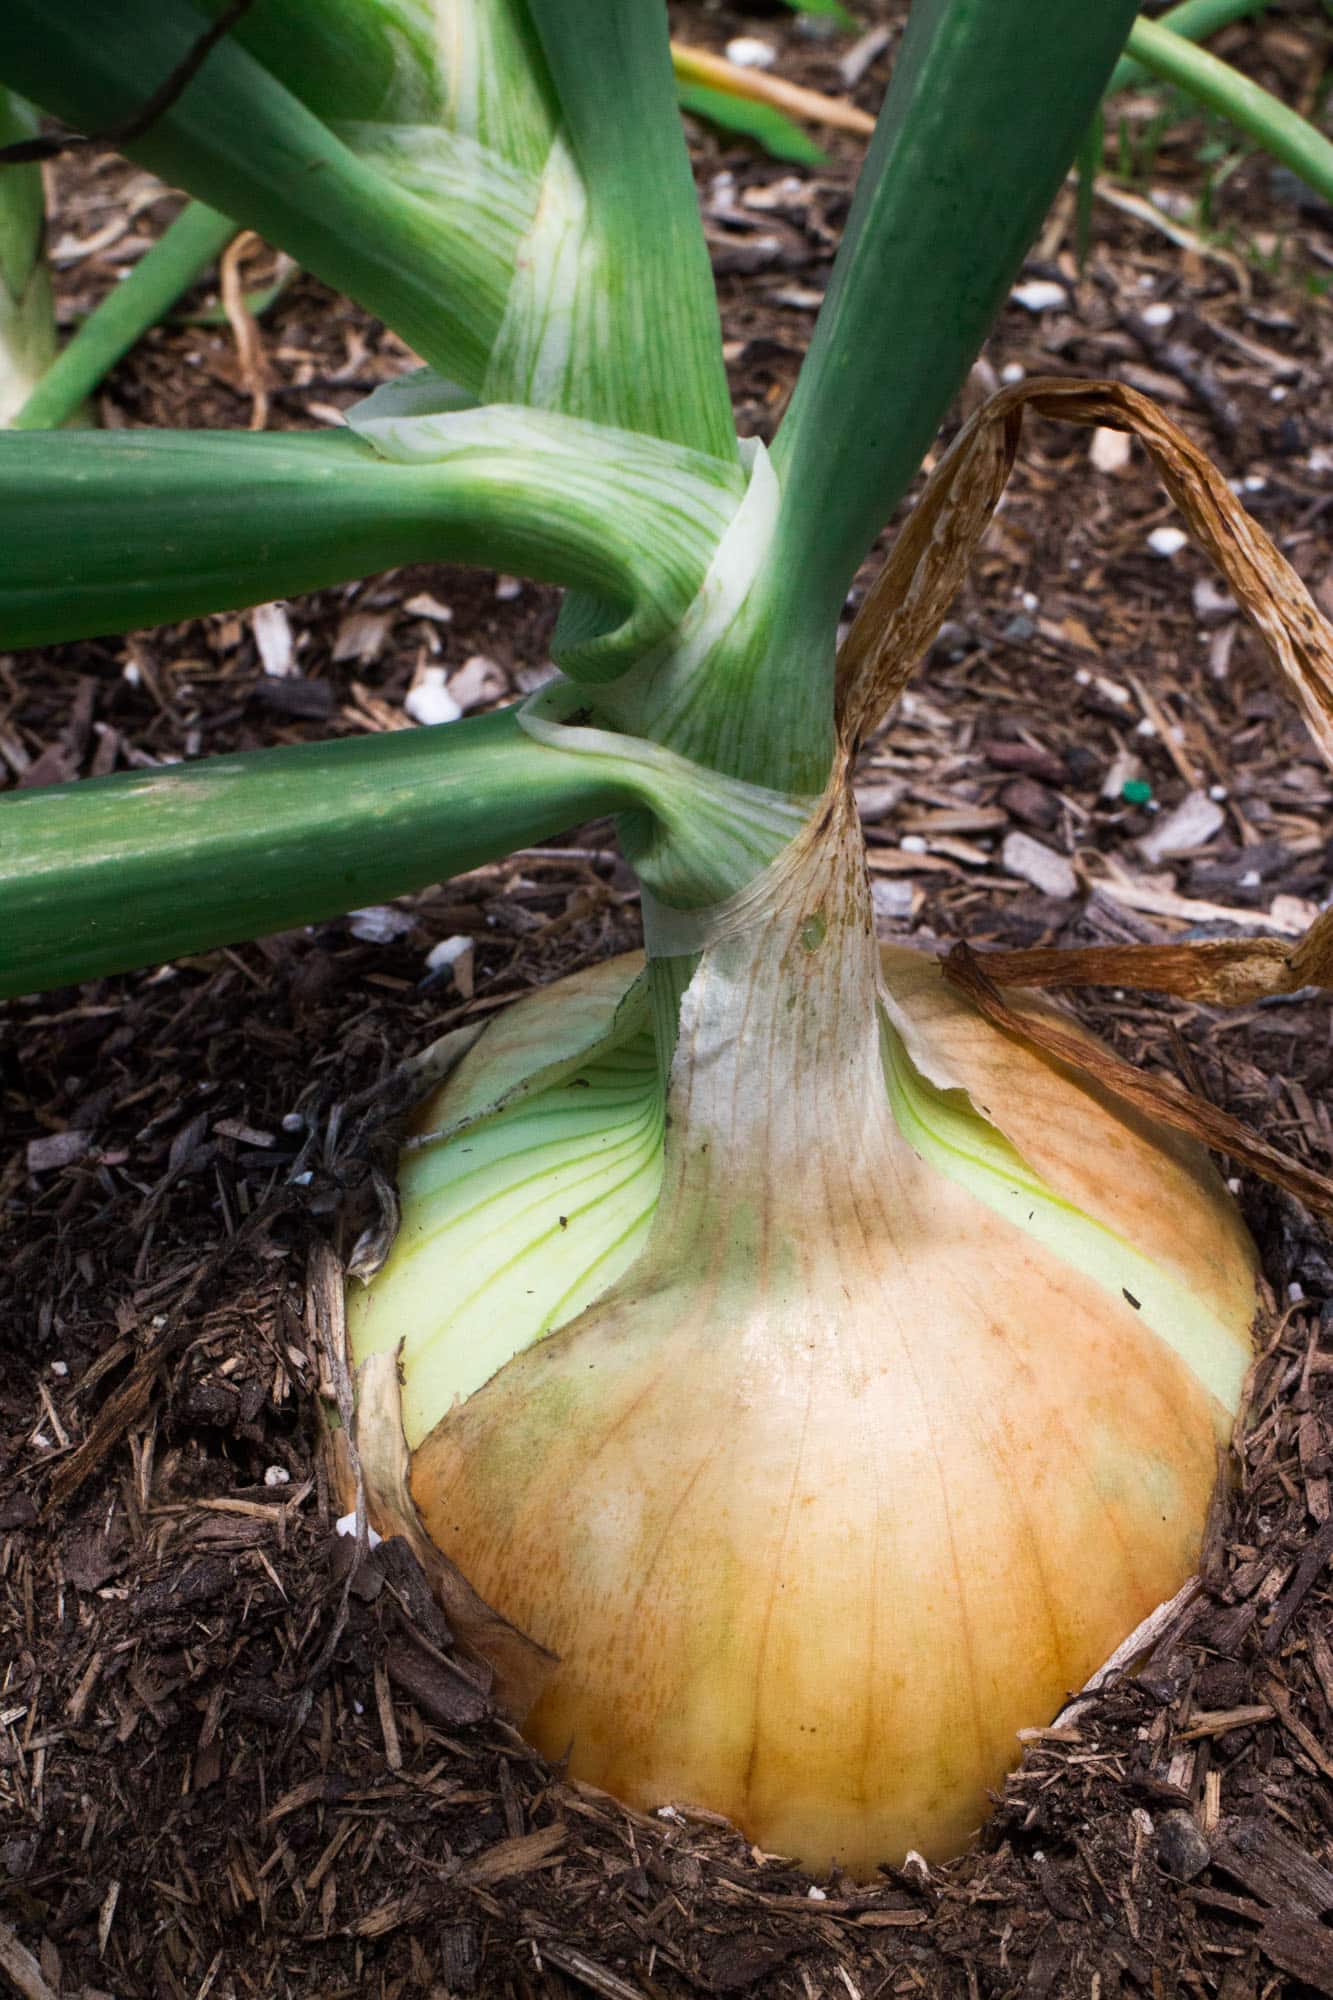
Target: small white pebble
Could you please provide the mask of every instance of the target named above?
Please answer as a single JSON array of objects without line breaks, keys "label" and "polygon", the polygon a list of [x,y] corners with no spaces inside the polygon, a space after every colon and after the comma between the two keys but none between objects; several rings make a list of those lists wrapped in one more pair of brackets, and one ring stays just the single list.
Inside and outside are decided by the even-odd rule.
[{"label": "small white pebble", "polygon": [[508,680],[504,671],[496,661],[481,653],[469,657],[449,678],[448,686],[450,697],[465,713],[484,702],[497,699],[508,692]]},{"label": "small white pebble", "polygon": [[1036,612],[1039,607],[1039,598],[1034,593],[1025,591],[1021,597],[1021,603],[1024,610],[1030,613]]},{"label": "small white pebble", "polygon": [[266,1468],[264,1476],[264,1484],[266,1488],[275,1488],[290,1483],[290,1472],[284,1467],[277,1464],[271,1464]]},{"label": "small white pebble", "polygon": [[1255,888],[1260,885],[1262,878],[1258,870],[1248,869],[1239,877],[1239,886],[1249,889]]},{"label": "small white pebble", "polygon": [[1110,427],[1100,426],[1094,430],[1089,449],[1089,460],[1095,470],[1108,474],[1121,472],[1129,463],[1132,453],[1132,441],[1128,433]]},{"label": "small white pebble", "polygon": [[248,615],[264,674],[269,677],[284,678],[292,676],[296,671],[294,659],[294,639],[287,613],[280,603],[270,602],[255,606]]},{"label": "small white pebble", "polygon": [[420,669],[404,700],[404,711],[414,721],[423,725],[437,725],[459,720],[464,710],[448,689],[445,669],[438,666],[426,666]]},{"label": "small white pebble", "polygon": [[293,1111],[282,1116],[281,1125],[282,1130],[291,1133],[299,1132],[305,1128],[305,1119],[301,1113]]},{"label": "small white pebble", "polygon": [[68,1364],[61,1360],[55,1360],[50,1365],[50,1372],[61,1379],[69,1374]]},{"label": "small white pebble", "polygon": [[1075,670],[1074,678],[1077,684],[1085,687],[1091,684],[1093,676],[1089,669],[1081,667]]},{"label": "small white pebble", "polygon": [[1025,370],[1022,364],[1015,362],[1010,362],[1005,365],[1001,371],[1000,378],[1002,383],[1009,385],[1017,383],[1025,379]]},{"label": "small white pebble", "polygon": [[1285,401],[1289,393],[1286,386],[1279,384],[1271,387],[1269,393],[1270,402],[1278,403]]},{"label": "small white pebble", "polygon": [[292,1177],[292,1184],[299,1186],[307,1186],[312,1182],[313,1176],[312,1170],[306,1170]]},{"label": "small white pebble", "polygon": [[1154,530],[1147,536],[1147,546],[1152,553],[1160,558],[1169,559],[1175,557],[1187,544],[1189,537],[1182,529],[1167,525]]},{"label": "small white pebble", "polygon": [[1291,1281],[1288,1286],[1287,1293],[1289,1301],[1294,1303],[1302,1301],[1306,1297],[1302,1285],[1297,1281]]},{"label": "small white pebble", "polygon": [[1068,294],[1064,286],[1049,280],[1033,279],[1022,283],[1012,289],[1010,295],[1011,301],[1036,314],[1068,305]]},{"label": "small white pebble", "polygon": [[[335,1523],[335,1532],[342,1537],[354,1538],[357,1530],[357,1522],[355,1510],[337,1519]],[[368,1546],[372,1549],[380,1545],[382,1538],[368,1523],[367,1530]]]},{"label": "small white pebble", "polygon": [[428,620],[434,623],[451,623],[453,618],[452,609],[429,593],[422,592],[415,595],[406,600],[403,607],[404,611],[414,616]]},{"label": "small white pebble", "polygon": [[363,907],[350,913],[348,923],[349,933],[359,941],[376,944],[385,944],[405,935],[414,927],[415,919],[411,913],[389,905]]},{"label": "small white pebble", "polygon": [[1158,733],[1155,723],[1145,716],[1136,724],[1135,733],[1138,737],[1150,739],[1156,737]]},{"label": "small white pebble", "polygon": [[127,660],[122,667],[122,677],[131,687],[138,687],[141,683],[141,673],[137,663],[132,660]]},{"label": "small white pebble", "polygon": [[777,58],[776,48],[756,36],[737,36],[726,43],[724,52],[727,60],[739,67],[766,70],[773,68]]},{"label": "small white pebble", "polygon": [[432,973],[451,972],[453,984],[462,998],[471,999],[474,989],[474,941],[470,936],[456,935],[440,941],[432,947],[426,958],[427,970]]},{"label": "small white pebble", "polygon": [[817,1885],[811,1884],[806,1891],[808,1900],[820,1902],[827,1900],[827,1891]]},{"label": "small white pebble", "polygon": [[502,574],[497,576],[494,591],[495,598],[501,602],[509,602],[518,598],[522,590],[522,583],[518,578],[508,575]]},{"label": "small white pebble", "polygon": [[1243,1186],[1239,1177],[1229,1177],[1226,1183],[1228,1190],[1234,1195],[1239,1195]]},{"label": "small white pebble", "polygon": [[1170,324],[1175,316],[1175,310],[1170,304],[1158,301],[1145,307],[1142,314],[1143,323],[1151,327],[1164,327]]},{"label": "small white pebble", "polygon": [[455,935],[442,940],[433,946],[426,957],[427,968],[433,972],[455,964],[463,955],[473,950],[473,941],[469,935]]},{"label": "small white pebble", "polygon": [[926,838],[918,834],[908,834],[903,836],[900,842],[901,851],[911,854],[925,854],[928,850],[928,844]]},{"label": "small white pebble", "polygon": [[1244,491],[1254,493],[1266,490],[1268,482],[1265,476],[1257,474],[1245,475],[1241,483]]},{"label": "small white pebble", "polygon": [[1227,786],[1220,784],[1215,784],[1209,787],[1208,796],[1215,802],[1224,802],[1229,796]]}]

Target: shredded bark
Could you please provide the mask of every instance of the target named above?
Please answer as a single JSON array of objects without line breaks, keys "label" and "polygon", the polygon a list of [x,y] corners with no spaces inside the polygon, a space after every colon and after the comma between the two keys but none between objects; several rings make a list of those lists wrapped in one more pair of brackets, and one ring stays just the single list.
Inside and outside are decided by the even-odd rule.
[{"label": "shredded bark", "polygon": [[[1301,1204],[1242,1175],[1242,1197],[1275,1297],[1224,1497],[1195,1581],[1085,1706],[1036,1731],[974,1849],[949,1867],[816,1883],[705,1818],[633,1816],[539,1762],[497,1715],[446,1722],[478,1694],[432,1614],[422,1573],[340,1536],[322,1426],[339,1401],[305,1303],[315,1251],[393,1161],[370,1134],[406,1102],[401,1066],[437,1036],[472,1030],[510,997],[638,942],[633,884],[604,824],[394,907],[408,928],[362,936],[346,921],[6,1008],[0,1023],[0,1952],[62,2000],[364,2000],[626,2000],[729,1993],[784,2000],[1297,2000],[1333,1989],[1333,1934],[1315,1870],[1333,1872],[1333,1585],[1320,1534],[1333,1515],[1333,1247]],[[1329,777],[1241,619],[1189,550],[1163,561],[1145,546],[1166,511],[1137,448],[1088,486],[1087,434],[1034,419],[1006,495],[924,669],[857,769],[882,930],[935,949],[965,935],[979,950],[1300,938],[1331,894]],[[1072,262],[1073,194],[1062,196],[1024,274],[1064,288],[1063,306],[1008,306],[961,406],[966,417],[1006,368],[1120,376],[1207,442],[1327,611],[1333,321],[1318,287],[1327,226],[1253,156],[1214,195],[1229,241],[1101,204],[1084,279]],[[403,699],[423,663],[457,680],[482,656],[515,696],[548,656],[554,594],[473,573],[421,566],[288,605],[295,672],[265,674],[246,614],[0,661],[0,782],[19,784],[404,724]],[[833,136],[829,169],[805,176],[698,126],[693,135],[740,427],[770,438],[827,279],[861,146]],[[1224,1013],[1190,999],[1101,990],[1072,1003],[1126,1060],[1177,1074],[1319,1172],[1333,1160],[1328,1000],[1278,992]],[[302,277],[259,322],[270,370],[270,426],[319,424],[411,362],[386,332]],[[252,407],[215,289],[200,288],[184,321],[155,331],[98,398],[108,423],[244,427]],[[58,162],[61,313],[75,322],[161,230],[174,199],[146,175],[84,154]],[[1320,24],[1281,0],[1221,46],[1293,104],[1323,62]],[[681,32],[711,46],[758,28],[792,79],[838,93],[845,44],[811,39],[793,17],[684,10]],[[1141,174],[1197,204],[1203,124],[1172,124]],[[1139,847],[1194,794],[1221,791],[1219,824],[1154,862]],[[1020,830],[1072,873],[1072,891],[1052,895],[1004,853]],[[464,934],[475,948],[472,997],[425,963],[434,944]],[[896,48],[898,7],[854,97],[873,112]],[[1134,329],[1149,298],[1175,315],[1151,353]],[[1132,144],[1153,116],[1148,98],[1124,107]],[[497,1847],[512,1871],[476,1879]]]}]

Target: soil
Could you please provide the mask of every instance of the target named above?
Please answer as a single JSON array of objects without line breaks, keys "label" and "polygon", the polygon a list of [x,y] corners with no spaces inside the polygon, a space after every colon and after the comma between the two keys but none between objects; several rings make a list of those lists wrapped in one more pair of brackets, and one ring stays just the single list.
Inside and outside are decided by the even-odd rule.
[{"label": "soil", "polygon": [[[335,1531],[321,1433],[318,1269],[338,1216],[392,1156],[379,1127],[398,1060],[453,1026],[638,939],[635,888],[603,823],[379,912],[16,1003],[3,1020],[0,1456],[0,1969],[20,1993],[226,2000],[245,1995],[672,1996],[1218,1996],[1333,1994],[1333,1244],[1292,1200],[1241,1182],[1271,1289],[1252,1395],[1200,1572],[1159,1624],[1143,1659],[1032,1739],[972,1852],[943,1868],[911,1862],[868,1887],[810,1879],[700,1814],[638,1815],[567,1783],[498,1718],[397,1543],[362,1558]],[[884,934],[1018,944],[1298,933],[1330,895],[1333,782],[1246,628],[1193,551],[1154,555],[1148,537],[1172,516],[1137,449],[1118,470],[1091,461],[1088,434],[1030,423],[1021,465],[951,621],[860,773]],[[1211,174],[1212,227],[1182,243],[1100,198],[1082,275],[1068,190],[1024,274],[1061,292],[1044,310],[1008,307],[963,398],[964,411],[1013,370],[1114,375],[1158,396],[1242,487],[1245,502],[1333,614],[1332,215],[1256,157],[1219,176],[1202,122],[1173,114],[1149,145],[1153,99],[1132,99],[1113,167],[1139,148],[1139,184],[1197,203]],[[287,605],[259,631],[293,671],[266,672],[250,613],[0,660],[0,771],[15,786],[323,735],[411,726],[402,703],[422,666],[441,664],[472,707],[512,697],[544,668],[555,599],[540,587],[442,567],[395,572]],[[848,206],[860,145],[830,134],[827,169],[793,170],[699,126],[692,133],[742,429],[770,433],[793,380]],[[157,329],[105,385],[103,422],[244,426],[263,387],[271,426],[318,424],[408,362],[392,335],[300,275],[262,319],[262,385],[222,321]],[[1303,992],[1230,1013],[1120,992],[1073,996],[1077,1011],[1135,1060],[1175,1074],[1317,1168],[1333,1165],[1333,1037],[1326,997]],[[157,233],[173,198],[111,159],[62,163],[53,243],[63,311],[71,321]],[[1290,100],[1313,108],[1328,49],[1318,8],[1283,4],[1217,45]],[[681,9],[681,35],[716,46],[739,30],[769,39],[785,76],[838,93],[848,44],[774,10]],[[894,31],[850,94],[877,106],[902,9],[862,10]],[[1197,816],[1184,852],[1140,849],[1191,794]],[[458,973],[426,966],[432,945],[460,935],[473,944]],[[275,261],[256,247],[246,275],[261,284]]]}]

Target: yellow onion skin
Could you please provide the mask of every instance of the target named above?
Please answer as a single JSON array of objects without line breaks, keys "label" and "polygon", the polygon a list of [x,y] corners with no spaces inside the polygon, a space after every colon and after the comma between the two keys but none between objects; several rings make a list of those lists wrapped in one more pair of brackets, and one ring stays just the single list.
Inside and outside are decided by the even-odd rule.
[{"label": "yellow onion skin", "polygon": [[[845,809],[803,848],[767,923],[709,946],[685,998],[670,1090],[664,1183],[647,1248],[606,1294],[442,1416],[413,1454],[412,1494],[429,1534],[491,1604],[560,1657],[526,1730],[574,1774],[643,1809],[677,1801],[723,1812],[764,1849],[864,1877],[914,1849],[933,1860],[961,1850],[1019,1752],[1018,1729],[1045,1723],[1155,1605],[1178,1589],[1196,1561],[1248,1350],[1255,1291],[1252,1247],[1208,1161],[978,1020],[922,960],[892,967],[884,996],[855,826]],[[1140,1311],[918,1155],[895,1123],[885,1085],[885,1013],[942,1086],[966,1087],[1065,1197],[1168,1261],[1203,1301],[1217,1355],[1212,1385]]]}]

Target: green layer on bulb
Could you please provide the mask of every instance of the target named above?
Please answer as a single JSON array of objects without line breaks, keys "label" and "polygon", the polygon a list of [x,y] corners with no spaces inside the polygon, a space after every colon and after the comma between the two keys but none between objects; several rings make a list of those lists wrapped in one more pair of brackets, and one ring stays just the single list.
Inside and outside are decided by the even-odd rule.
[{"label": "green layer on bulb", "polygon": [[944,1090],[928,1082],[912,1064],[895,1029],[883,1023],[884,1072],[895,1118],[902,1134],[923,1158],[1060,1258],[1129,1304],[1228,1412],[1235,1411],[1250,1358],[1247,1344],[1196,1295],[1120,1236],[1053,1192],[1032,1170],[999,1131],[976,1111],[964,1092]]},{"label": "green layer on bulb", "polygon": [[[349,1289],[349,1328],[356,1361],[403,1344],[405,1430],[413,1449],[456,1402],[467,1399],[517,1354],[574,1318],[628,1270],[646,1242],[662,1181],[665,1110],[653,1042],[640,1006],[627,1010],[618,977],[604,976],[562,1008],[545,1007],[535,995],[493,1028],[428,1113],[424,1135],[408,1143],[400,1165],[401,1226],[389,1257],[371,1283]],[[883,1071],[891,1109],[904,1141],[935,1169],[1133,1310],[1171,1348],[1227,1413],[1236,1407],[1249,1357],[1245,1346],[1209,1306],[1133,1244],[1053,1191],[962,1091],[942,1089],[921,1076],[887,1020],[882,1031]],[[545,1020],[555,1061],[539,1062],[532,1032]]]},{"label": "green layer on bulb", "polygon": [[404,1154],[400,1170],[401,1227],[388,1259],[371,1284],[349,1290],[349,1332],[356,1361],[403,1342],[404,1428],[413,1449],[455,1401],[467,1398],[516,1354],[577,1315],[625,1271],[643,1246],[662,1182],[663,1103],[652,1033],[640,1031],[620,1047],[592,1057],[565,1079],[443,1139]]}]

